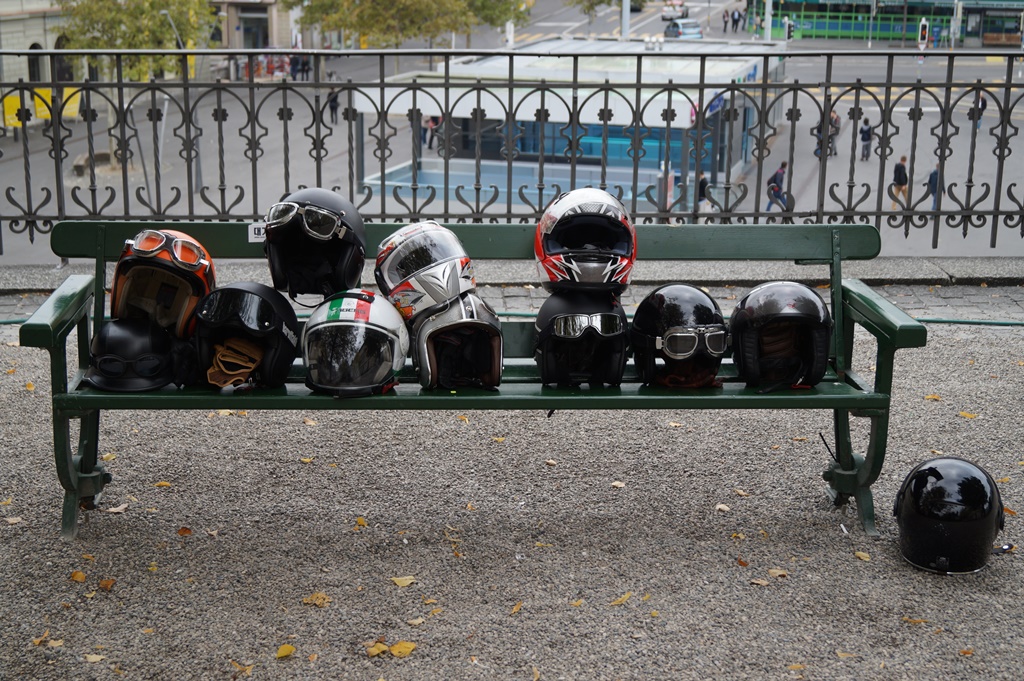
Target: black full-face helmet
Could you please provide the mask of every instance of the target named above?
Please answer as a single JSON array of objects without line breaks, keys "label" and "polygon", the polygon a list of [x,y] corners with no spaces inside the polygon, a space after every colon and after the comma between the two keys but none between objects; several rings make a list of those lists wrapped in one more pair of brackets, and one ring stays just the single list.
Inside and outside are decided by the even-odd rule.
[{"label": "black full-face helmet", "polygon": [[954,457],[942,457],[926,461],[913,468],[905,479],[897,495],[893,512],[897,519],[900,550],[906,560],[919,569],[946,574],[977,572],[985,566],[998,533],[1003,528],[1004,512],[999,491],[992,477],[977,464]]},{"label": "black full-face helmet", "polygon": [[419,316],[413,326],[413,366],[418,372],[421,385],[427,388],[454,388],[464,386],[496,388],[501,382],[503,340],[499,319],[491,307],[473,293],[463,293],[441,310]]},{"label": "black full-face helmet", "polygon": [[626,363],[628,346],[628,322],[624,311],[614,294],[586,291],[553,292],[540,308],[535,323],[537,338],[534,355],[540,370],[542,383],[563,386],[576,386],[585,383],[595,386],[620,384]]},{"label": "black full-face helmet", "polygon": [[643,384],[685,388],[712,387],[728,345],[728,334],[720,308],[713,298],[699,289],[685,284],[670,284],[655,289],[640,302],[633,318],[631,330],[631,344],[638,373]]},{"label": "black full-face helmet", "polygon": [[159,389],[171,383],[175,377],[173,354],[173,339],[169,331],[152,321],[140,318],[113,319],[103,324],[93,338],[90,351],[90,364],[83,381],[98,389],[116,392],[141,392]]},{"label": "black full-face helmet", "polygon": [[803,284],[785,281],[764,283],[754,288],[739,301],[730,319],[730,332],[735,364],[739,375],[749,387],[760,387],[765,391],[792,386],[813,386],[820,382],[827,368],[832,324],[828,309],[815,291]]},{"label": "black full-face helmet", "polygon": [[[210,383],[221,386],[232,385],[250,380],[260,386],[277,387],[285,383],[290,368],[299,351],[299,327],[295,311],[283,295],[269,286],[252,282],[233,283],[216,289],[201,299],[197,306],[197,342],[200,368]],[[245,355],[254,345],[259,357],[237,357],[238,353]]]},{"label": "black full-face helmet", "polygon": [[360,282],[366,249],[364,223],[353,203],[332,191],[321,188],[306,188],[292,193],[270,207],[265,218],[266,241],[263,247],[269,263],[274,286],[277,290],[286,291],[293,297],[300,294],[316,294],[325,296],[357,286]]}]

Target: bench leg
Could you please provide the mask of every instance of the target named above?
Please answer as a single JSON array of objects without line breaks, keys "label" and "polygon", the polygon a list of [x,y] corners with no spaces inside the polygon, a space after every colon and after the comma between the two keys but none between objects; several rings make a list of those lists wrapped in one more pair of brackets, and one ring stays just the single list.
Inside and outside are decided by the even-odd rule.
[{"label": "bench leg", "polygon": [[[77,534],[81,509],[92,509],[105,484],[111,479],[98,459],[99,411],[93,410],[77,413],[57,410],[54,415],[54,453],[58,479],[65,492],[62,510],[61,535],[72,540]],[[71,422],[75,417],[79,422],[79,433],[77,446],[72,447]]]},{"label": "bench leg", "polygon": [[870,419],[870,431],[866,454],[862,456],[854,453],[850,432],[850,412],[846,410],[834,410],[836,458],[824,472],[823,477],[830,485],[829,494],[837,506],[847,503],[851,496],[856,502],[860,523],[868,536],[880,536],[875,524],[874,507],[871,487],[880,473],[884,460],[888,426],[888,411],[876,411],[864,415]]}]

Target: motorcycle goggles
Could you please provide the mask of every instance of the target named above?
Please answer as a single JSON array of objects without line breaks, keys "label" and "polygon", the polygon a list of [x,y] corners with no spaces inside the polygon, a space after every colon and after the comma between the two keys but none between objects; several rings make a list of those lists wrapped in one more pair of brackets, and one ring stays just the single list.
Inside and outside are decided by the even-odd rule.
[{"label": "motorcycle goggles", "polygon": [[136,375],[143,378],[152,378],[161,374],[166,368],[170,361],[170,357],[154,354],[148,354],[132,359],[128,359],[115,355],[110,354],[91,357],[91,363],[100,373],[109,378],[119,378],[125,375],[129,367],[133,367]]},{"label": "motorcycle goggles", "polygon": [[382,270],[382,274],[386,284],[392,288],[415,274],[442,262],[467,256],[464,247],[454,234],[447,230],[431,229],[414,235],[395,247],[394,251],[386,257]]},{"label": "motorcycle goggles", "polygon": [[624,331],[623,319],[620,315],[613,313],[597,313],[595,314],[569,314],[554,317],[551,321],[550,328],[550,334],[562,338],[577,338],[583,335],[588,329],[592,329],[602,336],[616,336]]},{"label": "motorcycle goggles", "polygon": [[268,229],[285,225],[297,215],[303,218],[302,222],[305,233],[311,237],[318,240],[327,241],[337,234],[339,238],[344,238],[348,230],[348,226],[341,219],[346,216],[344,212],[338,213],[320,207],[308,205],[303,206],[293,202],[281,202],[271,206],[265,217],[265,224]]},{"label": "motorcycle goggles", "polygon": [[306,332],[304,340],[304,352],[309,387],[339,394],[362,392],[382,392],[384,388],[390,385],[396,372],[395,359],[400,353],[397,337],[379,328],[348,324],[325,324]]},{"label": "motorcycle goggles", "polygon": [[653,345],[654,349],[663,352],[665,356],[674,359],[686,359],[694,355],[703,343],[706,353],[714,357],[720,357],[725,353],[728,341],[727,332],[723,326],[714,325],[712,326],[684,327],[675,327],[667,330],[663,336],[651,339],[646,336],[648,345]]},{"label": "motorcycle goggles", "polygon": [[202,248],[195,242],[180,238],[155,230],[148,229],[140,232],[132,239],[126,241],[126,246],[130,247],[134,255],[145,257],[153,257],[164,251],[170,254],[172,262],[179,267],[191,271],[196,271],[210,264]]},{"label": "motorcycle goggles", "polygon": [[273,305],[264,298],[252,292],[235,289],[216,289],[204,297],[197,314],[201,321],[215,327],[238,322],[246,329],[260,336],[279,330],[296,346],[297,338],[276,312]]}]

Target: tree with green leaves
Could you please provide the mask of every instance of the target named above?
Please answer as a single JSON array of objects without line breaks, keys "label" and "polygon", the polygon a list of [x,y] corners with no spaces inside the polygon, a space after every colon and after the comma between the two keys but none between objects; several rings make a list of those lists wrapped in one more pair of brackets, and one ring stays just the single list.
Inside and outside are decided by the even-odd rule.
[{"label": "tree with green leaves", "polygon": [[486,25],[499,27],[510,21],[521,23],[525,22],[527,7],[523,0],[392,0],[385,2],[377,0],[280,0],[279,5],[287,9],[301,8],[300,25],[307,28],[317,26],[323,31],[343,30],[364,37],[370,45],[378,47],[394,47],[414,39],[434,40],[455,33],[469,33],[475,26]]},{"label": "tree with green leaves", "polygon": [[[178,35],[186,46],[206,45],[215,20],[208,0],[56,0],[64,20],[63,32],[67,40],[64,47],[71,49],[129,50],[134,49],[178,49]],[[154,71],[179,68],[178,59],[171,57],[126,57],[123,62],[125,79],[144,80]],[[94,59],[93,64],[102,68],[111,66],[105,59]]]}]

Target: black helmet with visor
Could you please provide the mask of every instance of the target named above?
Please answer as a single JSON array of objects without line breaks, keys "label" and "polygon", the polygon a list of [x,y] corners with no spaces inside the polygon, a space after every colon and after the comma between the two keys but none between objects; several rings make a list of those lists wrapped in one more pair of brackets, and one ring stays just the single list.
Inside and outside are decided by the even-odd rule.
[{"label": "black helmet with visor", "polygon": [[628,340],[626,315],[616,297],[612,293],[577,290],[552,293],[539,310],[535,324],[537,338],[534,355],[540,370],[542,383],[563,386],[575,386],[586,383],[596,387],[604,384],[617,385],[621,383],[627,358]]}]

